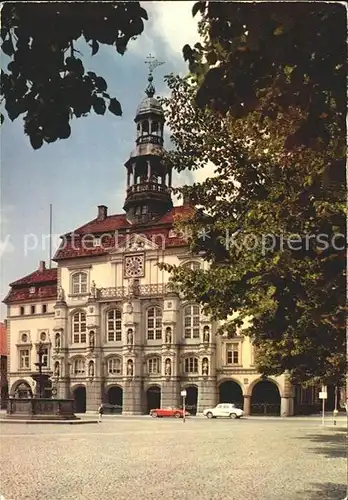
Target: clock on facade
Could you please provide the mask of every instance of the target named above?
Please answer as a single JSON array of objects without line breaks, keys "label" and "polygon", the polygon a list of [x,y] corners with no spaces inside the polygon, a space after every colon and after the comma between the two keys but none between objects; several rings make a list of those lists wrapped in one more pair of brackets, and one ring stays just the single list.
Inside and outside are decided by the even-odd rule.
[{"label": "clock on facade", "polygon": [[124,267],[125,271],[125,277],[139,277],[144,276],[144,256],[142,255],[135,255],[131,256],[125,257],[125,263]]}]

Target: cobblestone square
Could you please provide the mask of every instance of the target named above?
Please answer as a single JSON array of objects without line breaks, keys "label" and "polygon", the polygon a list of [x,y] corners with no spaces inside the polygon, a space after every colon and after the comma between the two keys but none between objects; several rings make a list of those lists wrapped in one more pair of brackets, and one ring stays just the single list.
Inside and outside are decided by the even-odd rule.
[{"label": "cobblestone square", "polygon": [[6,500],[97,500],[102,499],[143,500],[165,498],[173,499],[238,500],[244,499],[263,500],[343,500],[346,494],[345,485],[347,481],[346,436],[345,421],[333,426],[322,427],[320,421],[307,420],[247,419],[237,421],[225,420],[188,419],[185,424],[181,420],[141,418],[104,418],[103,423],[78,426],[1,424],[1,485],[0,496]]}]

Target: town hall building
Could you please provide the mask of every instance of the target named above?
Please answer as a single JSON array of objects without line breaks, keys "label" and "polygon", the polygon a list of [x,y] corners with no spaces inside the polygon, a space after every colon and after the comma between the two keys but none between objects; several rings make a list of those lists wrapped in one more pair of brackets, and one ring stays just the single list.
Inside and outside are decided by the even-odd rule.
[{"label": "town hall building", "polygon": [[46,396],[74,398],[77,412],[96,411],[101,402],[115,406],[124,414],[144,414],[157,407],[176,407],[182,404],[180,392],[186,388],[188,410],[197,413],[220,402],[232,402],[244,409],[246,415],[262,413],[290,416],[296,411],[296,403],[317,404],[317,390],[292,387],[286,376],[262,378],[254,366],[254,349],[251,341],[241,330],[232,337],[216,334],[218,325],[203,313],[199,305],[185,300],[170,290],[169,273],[159,268],[158,264],[165,263],[197,269],[208,265],[200,257],[190,254],[185,236],[173,229],[177,217],[189,217],[193,209],[185,199],[182,206],[173,206],[171,195],[172,173],[160,160],[164,145],[164,114],[155,92],[150,71],[146,95],[135,113],[136,136],[134,148],[125,164],[126,193],[123,214],[109,215],[107,206],[98,206],[95,219],[65,235],[53,259],[58,266],[48,269],[42,261],[36,271],[12,283],[10,291],[4,300],[8,308],[7,328],[8,336],[8,380],[10,397],[34,397],[36,388],[32,378],[39,348],[43,362],[43,371],[50,375],[51,387],[46,390]]}]

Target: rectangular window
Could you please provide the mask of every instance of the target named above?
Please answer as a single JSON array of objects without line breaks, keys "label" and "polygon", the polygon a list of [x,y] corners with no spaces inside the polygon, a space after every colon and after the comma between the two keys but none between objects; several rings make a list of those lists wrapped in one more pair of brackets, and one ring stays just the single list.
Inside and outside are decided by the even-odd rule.
[{"label": "rectangular window", "polygon": [[240,364],[239,348],[239,344],[238,343],[234,343],[232,344],[228,344],[227,347],[227,357],[226,355],[227,360],[227,364],[236,365]]},{"label": "rectangular window", "polygon": [[28,369],[30,368],[29,353],[29,349],[21,349],[19,352],[20,363],[19,364],[20,369]]},{"label": "rectangular window", "polygon": [[[42,366],[48,368],[49,366],[48,348],[43,348],[42,351]],[[39,359],[38,360],[39,362]]]},{"label": "rectangular window", "polygon": [[25,310],[24,306],[21,306],[20,309],[20,315],[24,315],[25,314]]},{"label": "rectangular window", "polygon": [[47,306],[48,305],[44,304],[42,306],[42,312],[44,315],[47,311]]},{"label": "rectangular window", "polygon": [[32,305],[31,308],[31,314],[35,314],[36,309],[35,305]]}]

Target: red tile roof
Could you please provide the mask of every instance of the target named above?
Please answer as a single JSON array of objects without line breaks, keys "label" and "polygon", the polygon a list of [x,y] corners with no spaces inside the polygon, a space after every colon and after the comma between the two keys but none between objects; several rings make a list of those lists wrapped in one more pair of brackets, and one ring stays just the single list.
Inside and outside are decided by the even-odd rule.
[{"label": "red tile roof", "polygon": [[16,286],[28,284],[47,283],[57,280],[57,268],[50,268],[52,269],[37,270],[30,274],[14,282],[10,283],[10,286]]},{"label": "red tile roof", "polygon": [[29,288],[31,287],[12,288],[3,301],[6,304],[18,302],[38,301],[55,299],[57,296],[57,284],[51,284],[53,285],[48,285],[37,287],[34,293],[30,293]]},{"label": "red tile roof", "polygon": [[8,355],[7,342],[7,330],[4,323],[0,323],[0,356],[6,356]]},{"label": "red tile roof", "polygon": [[[106,254],[122,245],[125,239],[126,230],[128,229],[129,234],[138,233],[150,238],[153,242],[166,247],[187,246],[187,241],[181,237],[169,238],[169,231],[173,226],[175,220],[181,217],[186,217],[192,214],[193,208],[188,205],[184,205],[175,207],[158,219],[150,224],[141,226],[135,225],[131,225],[126,219],[125,214],[113,215],[107,217],[103,220],[95,219],[82,226],[71,233],[68,233],[62,237],[62,241],[54,257],[55,261],[71,258]],[[96,247],[89,245],[83,237],[88,235],[103,235],[102,244]],[[117,235],[113,234],[117,231]]]}]

